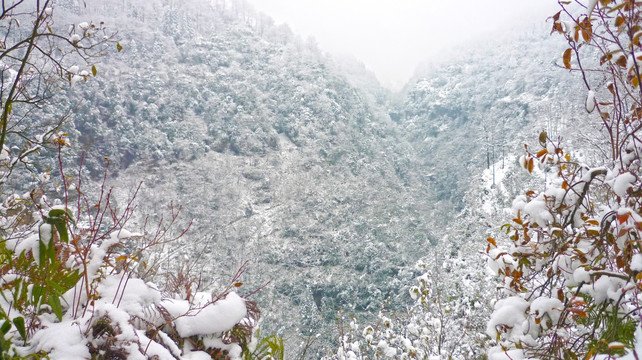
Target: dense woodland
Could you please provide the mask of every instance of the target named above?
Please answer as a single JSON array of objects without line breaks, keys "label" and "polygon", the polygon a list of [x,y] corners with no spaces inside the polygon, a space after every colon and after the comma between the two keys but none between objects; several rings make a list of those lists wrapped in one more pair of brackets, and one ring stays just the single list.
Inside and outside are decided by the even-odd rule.
[{"label": "dense woodland", "polygon": [[426,63],[399,94],[385,90],[359,61],[334,58],[239,0],[43,1],[3,1],[0,63],[2,112],[0,127],[0,260],[0,358],[313,359],[531,359],[605,359],[634,351],[641,343],[639,298],[640,244],[638,126],[642,97],[639,93],[640,4],[627,1],[560,2],[560,14],[481,44],[466,46],[437,63]]}]

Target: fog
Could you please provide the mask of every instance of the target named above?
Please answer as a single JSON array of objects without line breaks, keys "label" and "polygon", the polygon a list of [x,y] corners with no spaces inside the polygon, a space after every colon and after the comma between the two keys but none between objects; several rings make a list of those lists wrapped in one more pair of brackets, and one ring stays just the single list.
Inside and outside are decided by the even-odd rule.
[{"label": "fog", "polygon": [[535,22],[543,22],[556,11],[557,2],[552,0],[537,1],[527,0],[469,0],[451,1],[415,0],[249,0],[254,7],[272,17],[278,23],[287,23],[293,30],[304,38],[313,37],[324,51],[355,57],[364,63],[368,69],[374,72],[382,84],[394,90],[399,89],[413,74],[417,66],[424,61],[438,61],[445,56],[452,56],[452,49],[468,43],[472,44],[515,31],[517,27],[532,27]]}]

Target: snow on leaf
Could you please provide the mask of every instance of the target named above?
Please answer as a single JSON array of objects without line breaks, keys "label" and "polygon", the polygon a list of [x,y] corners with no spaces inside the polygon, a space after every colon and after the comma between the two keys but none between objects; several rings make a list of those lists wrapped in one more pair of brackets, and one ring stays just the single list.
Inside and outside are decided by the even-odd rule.
[{"label": "snow on leaf", "polygon": [[595,96],[595,92],[592,90],[590,90],[587,95],[587,97],[585,103],[585,107],[588,113],[592,113],[594,111],[596,104]]}]

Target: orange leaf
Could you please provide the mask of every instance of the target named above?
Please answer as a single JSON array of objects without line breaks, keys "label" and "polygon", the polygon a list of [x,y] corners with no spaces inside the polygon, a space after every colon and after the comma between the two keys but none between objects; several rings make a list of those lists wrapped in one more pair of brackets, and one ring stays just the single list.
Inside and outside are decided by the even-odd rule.
[{"label": "orange leaf", "polygon": [[497,247],[497,245],[495,239],[491,237],[488,237],[487,240],[488,242],[496,247]]},{"label": "orange leaf", "polygon": [[236,287],[240,287],[244,284],[242,282],[238,282],[233,285]]},{"label": "orange leaf", "polygon": [[573,306],[585,306],[587,305],[585,301],[580,297],[576,297],[578,296],[571,298],[570,305]]},{"label": "orange leaf", "polygon": [[127,259],[127,256],[126,255],[122,255],[118,257],[114,260],[119,261],[123,261]]},{"label": "orange leaf", "polygon": [[532,158],[531,158],[528,163],[528,169],[529,173],[532,173],[534,166],[534,162]]},{"label": "orange leaf", "polygon": [[580,309],[574,308],[569,308],[568,310],[573,313],[583,318],[586,318],[587,316],[586,312]]},{"label": "orange leaf", "polygon": [[571,58],[572,50],[573,49],[569,48],[563,53],[563,60],[564,66],[568,69],[572,68],[571,67]]},{"label": "orange leaf", "polygon": [[564,190],[568,190],[569,187],[567,182],[565,180],[562,184],[562,187]]},{"label": "orange leaf", "polygon": [[543,156],[543,155],[547,154],[547,150],[545,149],[541,150],[537,153],[537,156],[538,158]]},{"label": "orange leaf", "polygon": [[618,213],[617,218],[620,224],[622,224],[626,222],[630,217],[631,214],[630,213],[626,213],[621,215],[619,214]]},{"label": "orange leaf", "polygon": [[585,18],[582,22],[581,24],[582,28],[582,30],[581,30],[584,41],[588,42],[591,40],[592,36],[592,25],[589,19]]},{"label": "orange leaf", "polygon": [[621,26],[624,22],[625,21],[624,17],[620,15],[620,16],[617,17],[615,22],[615,26],[617,27]]}]

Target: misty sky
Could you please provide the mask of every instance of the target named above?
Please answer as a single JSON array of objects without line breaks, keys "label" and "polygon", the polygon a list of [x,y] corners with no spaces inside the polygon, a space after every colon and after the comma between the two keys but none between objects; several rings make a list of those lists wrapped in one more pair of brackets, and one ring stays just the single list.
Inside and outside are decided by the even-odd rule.
[{"label": "misty sky", "polygon": [[351,0],[248,0],[254,7],[272,17],[278,23],[287,22],[293,30],[304,38],[312,36],[323,50],[356,57],[375,73],[383,85],[397,90],[412,76],[417,65],[426,60],[437,60],[455,46],[474,41],[483,41],[494,33],[515,31],[517,24],[529,23],[524,29],[530,29],[535,21],[543,22],[556,11],[557,2],[552,0]]}]

